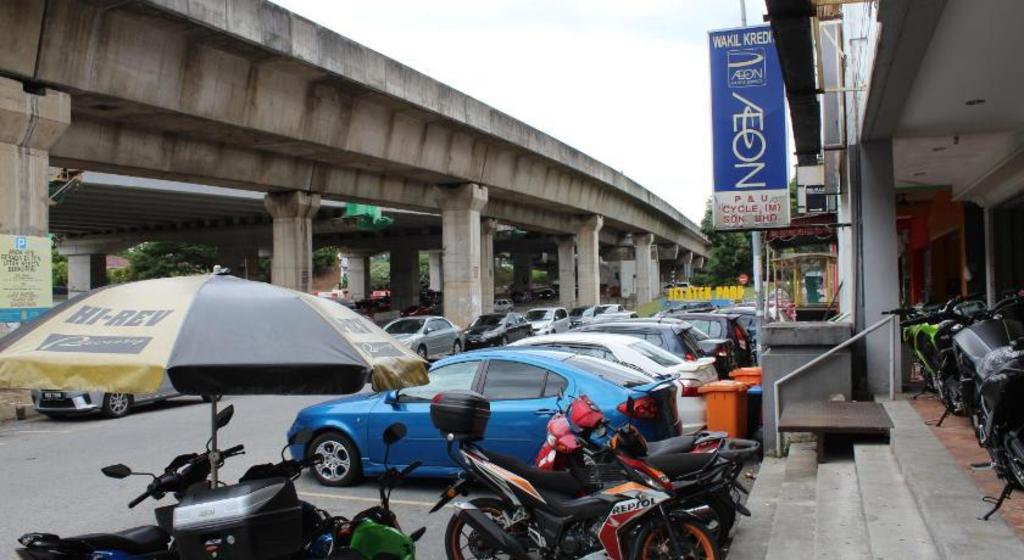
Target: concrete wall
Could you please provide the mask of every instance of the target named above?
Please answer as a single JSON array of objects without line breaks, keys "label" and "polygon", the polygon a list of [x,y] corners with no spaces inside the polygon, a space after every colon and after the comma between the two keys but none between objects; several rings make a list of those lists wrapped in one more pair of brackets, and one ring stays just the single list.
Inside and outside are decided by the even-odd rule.
[{"label": "concrete wall", "polygon": [[[851,323],[809,322],[794,322],[790,323],[773,323],[762,328],[760,336],[764,349],[760,358],[763,374],[764,397],[763,401],[764,445],[766,452],[774,452],[776,441],[776,428],[774,418],[774,382],[814,359],[835,346],[850,338],[852,327]],[[813,368],[784,383],[780,388],[782,411],[788,403],[823,401],[839,393],[849,401],[852,396],[852,363],[849,348],[838,352]]]}]

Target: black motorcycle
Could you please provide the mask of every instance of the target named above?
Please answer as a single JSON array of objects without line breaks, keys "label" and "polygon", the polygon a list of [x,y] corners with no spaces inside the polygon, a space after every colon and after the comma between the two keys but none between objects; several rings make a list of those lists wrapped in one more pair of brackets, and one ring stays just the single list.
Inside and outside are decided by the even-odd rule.
[{"label": "black motorcycle", "polygon": [[953,337],[955,356],[964,385],[964,402],[979,443],[990,455],[992,468],[1005,483],[1004,489],[999,496],[985,498],[994,506],[981,518],[986,520],[997,511],[1014,490],[1024,490],[1024,409],[1021,405],[1024,400],[1024,326],[1019,320],[1007,318],[1019,312],[1024,305],[1024,296],[1017,295],[1003,300],[976,321],[958,330]]}]

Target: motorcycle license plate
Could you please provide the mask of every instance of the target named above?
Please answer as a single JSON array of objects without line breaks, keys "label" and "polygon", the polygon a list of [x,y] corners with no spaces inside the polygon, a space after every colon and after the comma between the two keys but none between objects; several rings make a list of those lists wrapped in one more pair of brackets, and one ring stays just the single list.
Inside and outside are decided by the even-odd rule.
[{"label": "motorcycle license plate", "polygon": [[42,395],[43,400],[64,400],[64,393],[55,391],[44,391]]}]

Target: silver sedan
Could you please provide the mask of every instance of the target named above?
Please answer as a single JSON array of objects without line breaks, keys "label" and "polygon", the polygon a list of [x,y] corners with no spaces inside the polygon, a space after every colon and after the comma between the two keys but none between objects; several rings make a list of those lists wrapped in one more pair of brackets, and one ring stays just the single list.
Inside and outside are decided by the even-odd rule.
[{"label": "silver sedan", "polygon": [[383,329],[395,338],[404,343],[424,359],[434,359],[461,352],[464,346],[463,335],[462,331],[442,316],[418,316],[398,319],[386,325]]}]

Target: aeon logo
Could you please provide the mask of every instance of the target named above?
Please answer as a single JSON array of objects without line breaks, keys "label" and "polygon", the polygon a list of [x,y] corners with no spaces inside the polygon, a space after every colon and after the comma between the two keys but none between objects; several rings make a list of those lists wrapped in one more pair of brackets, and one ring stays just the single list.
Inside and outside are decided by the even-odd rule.
[{"label": "aeon logo", "polygon": [[732,152],[737,161],[733,164],[733,168],[746,174],[736,184],[736,188],[762,188],[767,185],[763,178],[757,180],[766,165],[762,159],[767,147],[764,132],[764,108],[738,94],[734,91],[731,96],[742,104],[738,112],[734,112],[732,116],[732,127],[734,134],[732,142]]},{"label": "aeon logo", "polygon": [[765,53],[763,48],[750,48],[752,49],[733,50],[727,51],[728,84],[730,88],[740,88],[760,86],[765,85]]}]

